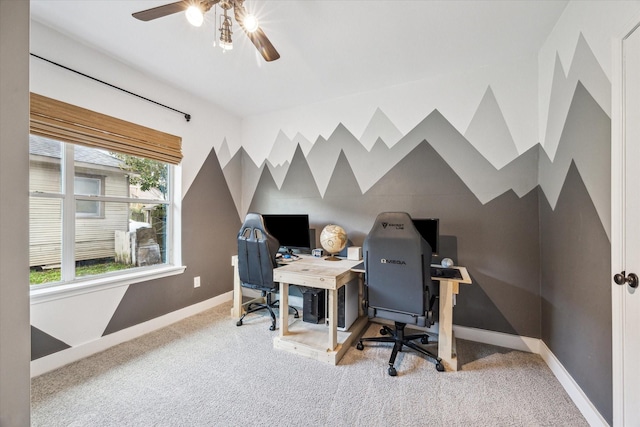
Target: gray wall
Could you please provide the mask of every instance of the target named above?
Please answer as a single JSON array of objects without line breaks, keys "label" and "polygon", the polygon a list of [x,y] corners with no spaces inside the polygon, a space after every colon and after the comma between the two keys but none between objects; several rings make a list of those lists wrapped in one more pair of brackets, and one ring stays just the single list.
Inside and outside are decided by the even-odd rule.
[{"label": "gray wall", "polygon": [[30,422],[29,312],[28,277],[28,223],[23,219],[28,218],[28,164],[29,72],[29,1],[0,0],[0,201],[0,302],[0,427],[27,426]]},{"label": "gray wall", "polygon": [[[613,419],[612,390],[611,270],[610,258],[611,244],[576,164],[572,161],[554,210],[543,196],[540,205],[541,241],[541,255],[542,339],[587,395],[602,415],[611,424]],[[582,84],[578,83],[563,130],[560,146],[585,147],[594,146],[611,147],[611,121]],[[591,160],[606,165],[610,165],[610,150],[606,149],[603,155]],[[610,178],[601,183],[609,189],[611,185]]]}]

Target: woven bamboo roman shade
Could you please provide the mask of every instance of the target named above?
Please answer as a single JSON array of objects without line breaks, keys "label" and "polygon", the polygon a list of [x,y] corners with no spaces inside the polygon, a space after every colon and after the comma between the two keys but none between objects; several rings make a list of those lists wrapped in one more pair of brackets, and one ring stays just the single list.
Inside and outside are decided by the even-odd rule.
[{"label": "woven bamboo roman shade", "polygon": [[181,145],[181,138],[86,109],[36,94],[30,93],[30,130],[32,134],[67,142],[105,149],[112,151],[151,159],[173,164],[179,164],[182,158]]}]

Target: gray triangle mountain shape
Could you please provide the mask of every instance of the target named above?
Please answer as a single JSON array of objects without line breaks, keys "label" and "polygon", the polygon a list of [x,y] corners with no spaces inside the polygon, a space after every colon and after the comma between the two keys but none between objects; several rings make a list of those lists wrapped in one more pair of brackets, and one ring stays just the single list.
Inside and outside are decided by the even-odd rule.
[{"label": "gray triangle mountain shape", "polygon": [[51,354],[70,348],[70,345],[31,325],[31,359],[32,361]]},{"label": "gray triangle mountain shape", "polygon": [[357,139],[348,131],[344,125],[339,124],[329,138],[325,140],[322,136],[318,138],[309,152],[306,158],[307,162],[320,194],[324,194],[340,154],[345,145],[350,141],[354,141],[359,145]]},{"label": "gray triangle mountain shape", "polygon": [[564,126],[578,81],[586,87],[596,101],[609,117],[610,116],[611,100],[611,83],[584,37],[580,33],[568,73],[564,72],[559,55],[557,53],[551,88],[545,133],[543,145],[550,158],[554,159],[559,146]]},{"label": "gray triangle mountain shape", "polygon": [[366,150],[370,150],[376,142],[380,139],[389,147],[393,146],[401,139],[402,135],[400,131],[384,112],[379,108],[377,108],[359,140]]},{"label": "gray triangle mountain shape", "polygon": [[279,189],[274,180],[268,168],[263,168],[256,189],[254,196],[248,206],[248,212],[256,212],[265,214],[270,213],[281,212],[277,209],[280,204],[279,200],[282,196]]},{"label": "gray triangle mountain shape", "polygon": [[320,197],[320,194],[309,165],[304,155],[300,146],[297,147],[293,157],[287,174],[281,188],[285,193],[294,197]]},{"label": "gray triangle mountain shape", "polygon": [[517,148],[514,141],[499,105],[491,88],[492,87],[488,87],[464,135],[467,139],[495,168],[499,169],[518,156]]},{"label": "gray triangle mountain shape", "polygon": [[582,84],[578,81],[568,112],[559,146],[553,163],[546,154],[541,154],[539,165],[539,179],[540,185],[551,207],[555,208],[561,190],[564,184],[570,164],[574,161],[605,228],[608,236],[610,236],[610,179],[611,175],[610,158],[610,143],[611,121],[605,112]]},{"label": "gray triangle mountain shape", "polygon": [[264,213],[269,213],[276,212],[283,213],[283,209],[288,209],[288,203],[283,204],[279,201],[282,199],[322,199],[319,193],[309,167],[300,147],[298,146],[294,155],[286,177],[281,187],[278,188],[268,168],[263,168],[261,175],[249,206],[249,210]]},{"label": "gray triangle mountain shape", "polygon": [[337,197],[357,197],[362,195],[361,191],[349,161],[343,152],[341,152],[324,196],[325,201],[329,202],[329,199]]},{"label": "gray triangle mountain shape", "polygon": [[280,187],[282,184],[287,174],[290,164],[288,160],[283,163],[278,165],[274,165],[268,160],[264,162],[266,166],[269,170],[277,186]]},{"label": "gray triangle mountain shape", "polygon": [[243,170],[242,159],[246,155],[243,148],[240,148],[234,155],[225,165],[222,170],[228,187],[232,196],[233,201],[240,216],[244,218],[244,212],[242,212],[242,196]]},{"label": "gray triangle mountain shape", "polygon": [[[433,147],[427,141],[423,140],[373,185],[365,195],[375,200],[386,196],[392,198],[399,196],[403,198],[408,197],[412,198],[430,195],[446,195],[453,196],[463,195],[475,200],[474,204],[480,204],[462,180]],[[422,204],[416,201],[416,205]]]},{"label": "gray triangle mountain shape", "polygon": [[221,146],[217,153],[217,157],[222,168],[223,167],[230,161],[231,157],[230,151],[228,145],[227,139],[225,137]]}]

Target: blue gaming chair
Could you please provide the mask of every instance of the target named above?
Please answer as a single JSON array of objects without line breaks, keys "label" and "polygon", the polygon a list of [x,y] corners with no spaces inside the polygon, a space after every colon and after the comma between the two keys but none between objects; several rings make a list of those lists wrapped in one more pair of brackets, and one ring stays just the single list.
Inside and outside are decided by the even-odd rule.
[{"label": "blue gaming chair", "polygon": [[389,363],[388,374],[394,377],[398,374],[394,365],[397,354],[406,346],[434,360],[438,371],[445,371],[440,358],[412,341],[419,340],[423,344],[428,344],[429,337],[426,333],[418,334],[405,334],[405,325],[430,326],[434,323],[433,308],[436,300],[437,288],[432,282],[430,276],[431,248],[414,226],[408,213],[401,212],[386,212],[378,215],[364,243],[365,281],[367,313],[369,318],[379,318],[393,321],[395,325],[394,329],[384,325],[380,331],[382,337],[360,338],[356,349],[364,350],[363,342],[388,342],[394,344]]}]

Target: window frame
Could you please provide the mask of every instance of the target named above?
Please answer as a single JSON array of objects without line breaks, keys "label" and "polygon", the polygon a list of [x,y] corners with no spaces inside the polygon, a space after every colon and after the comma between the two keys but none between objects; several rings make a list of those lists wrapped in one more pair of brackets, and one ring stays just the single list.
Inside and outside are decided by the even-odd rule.
[{"label": "window frame", "polygon": [[[60,199],[62,204],[73,208],[63,209],[62,220],[62,251],[61,258],[63,265],[61,281],[36,285],[29,284],[31,301],[35,303],[128,285],[183,273],[186,267],[182,265],[181,228],[181,193],[180,138],[67,104],[32,93],[31,126],[31,133],[60,141],[63,147],[60,160],[62,185],[60,194],[37,191],[30,191],[30,197],[39,197]],[[86,145],[101,149],[100,144],[83,144],[83,134],[78,138],[61,138],[54,134],[61,129],[68,129],[62,125],[51,134],[39,124],[38,112],[46,111],[47,115],[55,117],[58,105],[61,109],[61,117],[73,110],[75,115],[80,116],[77,123],[83,123],[82,130],[93,119],[94,129],[100,129],[101,122],[108,122],[108,134],[113,135],[116,142],[125,138],[135,132],[136,137],[144,133],[146,139],[142,143],[149,145],[154,143],[154,138],[159,137],[159,150],[164,149],[168,140],[173,150],[171,159],[157,157],[159,153],[153,153],[149,156],[130,152],[126,153],[140,157],[158,160],[168,164],[167,199],[163,201],[155,200],[135,199],[135,203],[167,204],[166,241],[166,263],[139,267],[97,275],[75,277],[75,223],[77,219],[98,218],[94,216],[76,216],[76,200],[100,201],[102,214],[106,202],[131,202],[130,198],[104,195],[104,177],[101,186],[101,196],[75,195],[73,189],[76,175],[82,176],[87,174],[75,173],[75,168],[73,151],[75,145]],[[34,108],[34,100],[41,105]],[[106,149],[118,151],[111,146]]]},{"label": "window frame", "polygon": [[[74,171],[74,189],[78,179],[94,180],[98,182],[98,194],[79,194],[74,190],[74,197],[76,201],[76,218],[89,219],[105,219],[105,213],[104,204],[101,200],[97,199],[105,195],[105,177],[101,175],[93,175],[85,173],[79,173]],[[97,207],[96,212],[79,212],[77,208],[77,201],[87,201],[95,203]],[[85,197],[90,197],[90,199],[86,199]]]}]

